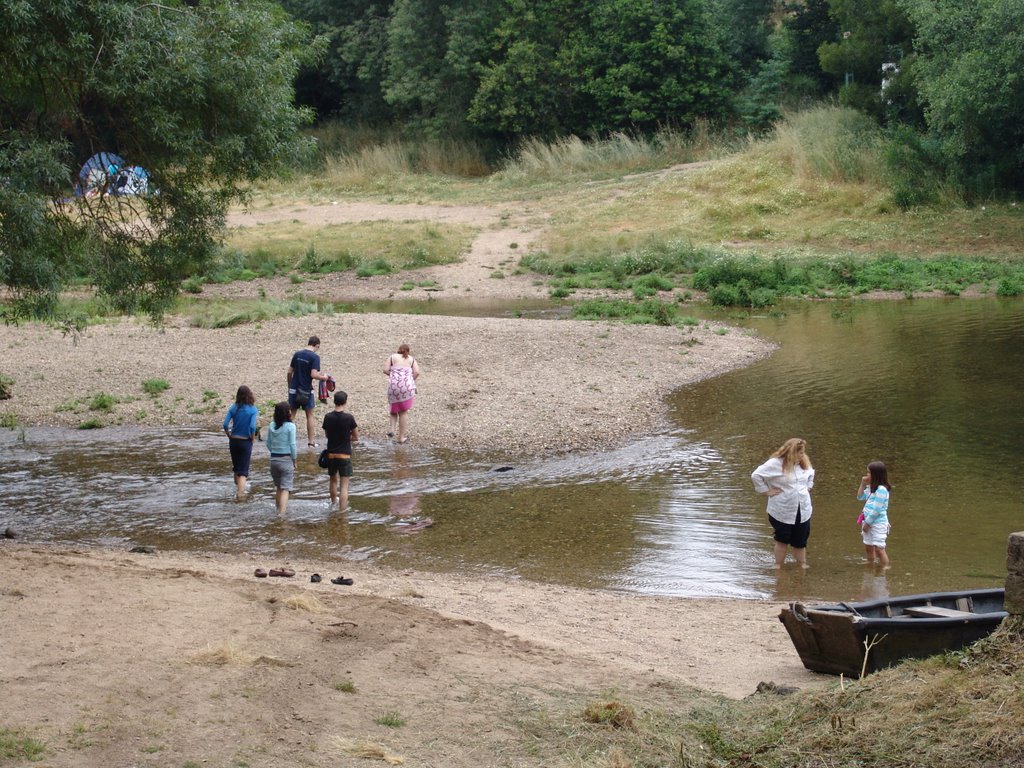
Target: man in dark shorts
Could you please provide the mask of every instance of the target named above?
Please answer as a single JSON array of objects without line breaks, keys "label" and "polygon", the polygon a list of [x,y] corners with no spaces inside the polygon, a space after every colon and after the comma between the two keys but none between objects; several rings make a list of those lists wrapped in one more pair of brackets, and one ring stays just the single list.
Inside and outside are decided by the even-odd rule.
[{"label": "man in dark shorts", "polygon": [[287,372],[288,394],[288,402],[293,421],[299,407],[305,411],[307,431],[307,446],[317,448],[314,437],[315,423],[313,411],[315,407],[314,380],[326,380],[330,377],[320,372],[321,363],[319,355],[320,339],[316,336],[310,336],[307,347],[294,353]]},{"label": "man in dark shorts", "polygon": [[345,410],[348,396],[346,392],[338,390],[334,394],[334,410],[326,415],[323,421],[323,428],[327,438],[328,471],[330,478],[330,492],[331,504],[339,503],[339,510],[344,511],[348,505],[348,494],[349,480],[352,475],[351,443],[359,439],[357,424],[355,418]]}]

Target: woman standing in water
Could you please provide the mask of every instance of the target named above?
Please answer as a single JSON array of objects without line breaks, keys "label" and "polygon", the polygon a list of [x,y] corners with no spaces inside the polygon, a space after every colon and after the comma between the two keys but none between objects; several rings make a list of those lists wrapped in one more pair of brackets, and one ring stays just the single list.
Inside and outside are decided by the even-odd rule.
[{"label": "woman standing in water", "polygon": [[391,355],[383,372],[389,377],[387,396],[389,404],[390,426],[389,437],[394,436],[397,430],[397,443],[407,443],[408,413],[412,407],[416,391],[416,380],[421,373],[418,364],[411,354],[409,345],[404,343],[398,347],[397,353]]},{"label": "woman standing in water", "polygon": [[268,430],[266,444],[271,456],[270,471],[276,489],[275,500],[278,514],[285,516],[290,492],[293,488],[295,465],[297,456],[296,427],[292,420],[291,410],[288,401],[276,403],[272,422]]},{"label": "woman standing in water", "polygon": [[787,551],[791,546],[794,558],[802,568],[807,568],[806,549],[810,531],[810,520],[812,513],[810,490],[813,486],[815,472],[806,451],[806,442],[800,438],[791,438],[773,453],[771,457],[750,474],[755,490],[768,496],[767,511],[774,533],[774,568],[781,568],[786,558]]},{"label": "woman standing in water", "polygon": [[223,422],[223,428],[229,439],[229,446],[236,488],[236,499],[244,498],[246,490],[246,483],[249,473],[252,448],[257,428],[258,411],[255,405],[253,392],[248,386],[243,385],[238,388],[235,401],[229,408]]}]

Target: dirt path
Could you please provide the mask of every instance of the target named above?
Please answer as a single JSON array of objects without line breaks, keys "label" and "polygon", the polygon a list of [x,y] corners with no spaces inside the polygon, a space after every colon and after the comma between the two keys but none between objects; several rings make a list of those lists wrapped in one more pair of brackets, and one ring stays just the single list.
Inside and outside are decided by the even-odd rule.
[{"label": "dirt path", "polygon": [[[477,227],[479,232],[462,260],[452,264],[360,279],[351,273],[335,273],[320,277],[303,286],[306,294],[339,297],[336,301],[382,300],[393,298],[428,300],[435,298],[482,299],[547,298],[547,287],[536,285],[534,276],[513,275],[514,266],[542,232],[537,220],[545,218],[522,206],[458,206],[360,203],[331,203],[255,209],[232,214],[228,219],[228,227],[246,227],[291,220],[308,225],[321,225],[377,221],[455,223]],[[240,285],[210,286],[203,290],[211,295],[238,296],[263,290],[266,295],[280,297],[295,289],[286,278],[273,278]],[[433,280],[437,285],[427,290],[402,291],[402,286],[409,282],[420,283]],[[496,272],[502,272],[503,278],[493,277]]]}]

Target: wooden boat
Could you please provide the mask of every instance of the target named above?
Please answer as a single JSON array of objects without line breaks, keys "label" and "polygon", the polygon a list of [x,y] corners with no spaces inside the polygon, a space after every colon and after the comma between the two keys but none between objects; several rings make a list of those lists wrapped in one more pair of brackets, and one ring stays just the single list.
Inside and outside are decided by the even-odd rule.
[{"label": "wooden boat", "polygon": [[990,634],[1008,614],[1003,609],[1004,592],[1002,588],[921,594],[858,602],[805,605],[795,601],[781,611],[780,617],[805,667],[813,671],[856,677],[888,667],[908,658],[923,658],[936,654],[961,649]]}]

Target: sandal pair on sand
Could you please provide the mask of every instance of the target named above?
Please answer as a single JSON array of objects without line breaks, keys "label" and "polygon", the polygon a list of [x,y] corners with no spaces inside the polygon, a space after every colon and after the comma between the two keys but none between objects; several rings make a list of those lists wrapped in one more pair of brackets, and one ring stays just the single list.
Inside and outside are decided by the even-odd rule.
[{"label": "sandal pair on sand", "polygon": [[[262,568],[256,568],[254,574],[257,578],[274,577],[294,577],[295,571],[289,568],[275,568],[268,571]],[[354,579],[347,577],[339,576],[330,580],[332,584],[341,585],[350,585],[354,584]],[[322,576],[318,573],[313,573],[310,578],[311,583],[318,583],[322,581]]]},{"label": "sandal pair on sand", "polygon": [[[338,585],[351,585],[355,582],[353,579],[342,576],[338,576],[338,577],[331,579],[331,583]],[[315,573],[310,576],[310,581],[314,583],[318,583],[322,581],[321,574]]]}]

